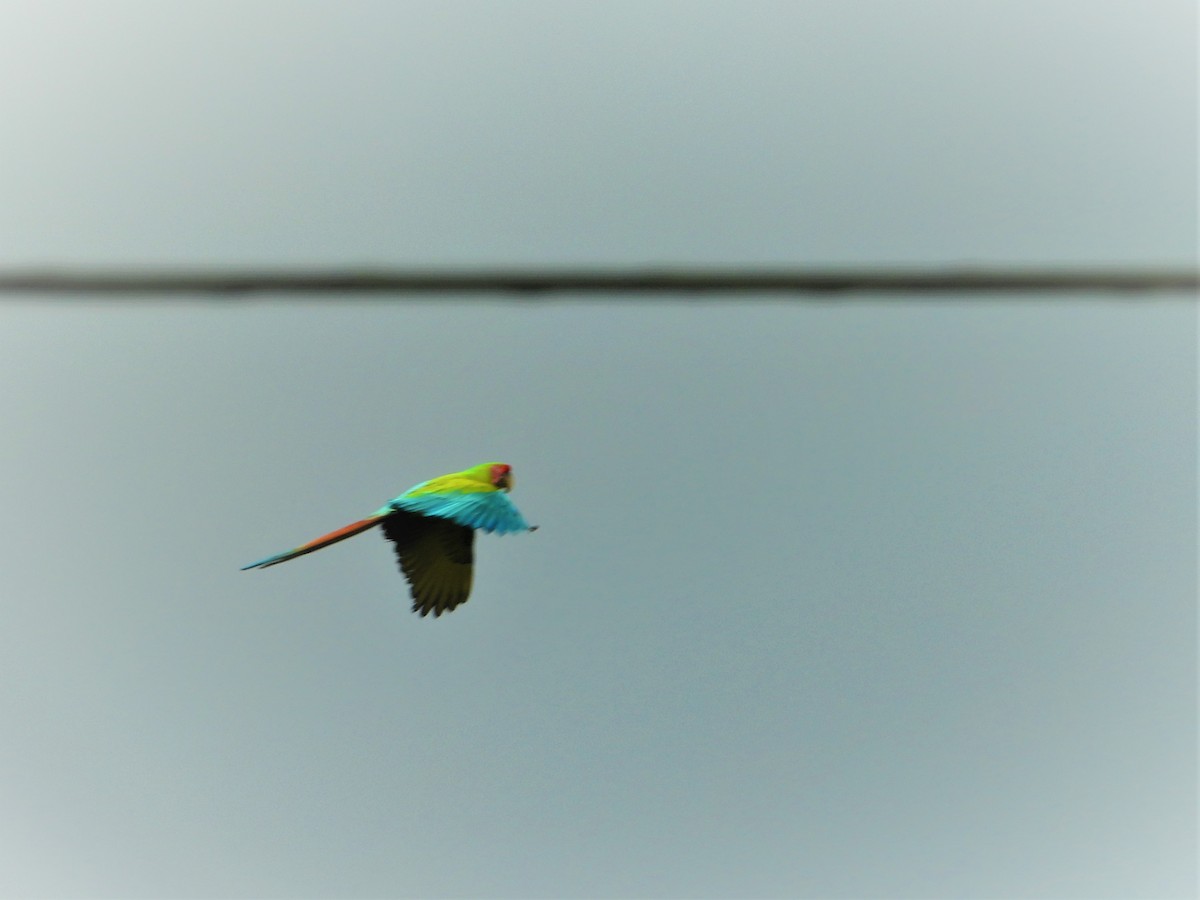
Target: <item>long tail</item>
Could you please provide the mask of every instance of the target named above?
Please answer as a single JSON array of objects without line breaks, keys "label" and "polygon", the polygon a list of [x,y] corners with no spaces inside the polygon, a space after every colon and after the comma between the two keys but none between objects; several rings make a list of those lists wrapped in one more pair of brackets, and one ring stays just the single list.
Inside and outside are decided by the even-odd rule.
[{"label": "long tail", "polygon": [[355,535],[379,524],[386,516],[386,511],[380,511],[367,518],[345,526],[294,549],[268,557],[246,566],[242,567],[243,571],[256,568],[265,568],[320,549]]}]

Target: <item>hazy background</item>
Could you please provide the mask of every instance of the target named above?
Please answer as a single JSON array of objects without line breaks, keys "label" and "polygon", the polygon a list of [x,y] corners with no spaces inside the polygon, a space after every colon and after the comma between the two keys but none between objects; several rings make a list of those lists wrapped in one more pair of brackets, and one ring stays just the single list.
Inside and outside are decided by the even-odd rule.
[{"label": "hazy background", "polygon": [[[0,890],[6,897],[1188,897],[1196,890],[1196,306],[1188,299],[805,303],[433,302],[84,303],[7,299],[0,312]],[[402,3],[21,3],[0,4],[0,264],[274,264],[1005,263],[1194,264],[1196,248],[1196,6],[1190,2]],[[261,574],[237,568],[362,516],[415,482],[493,458],[517,467],[516,501],[539,533],[481,540],[471,603],[438,621],[414,617],[389,547],[372,534]]]}]

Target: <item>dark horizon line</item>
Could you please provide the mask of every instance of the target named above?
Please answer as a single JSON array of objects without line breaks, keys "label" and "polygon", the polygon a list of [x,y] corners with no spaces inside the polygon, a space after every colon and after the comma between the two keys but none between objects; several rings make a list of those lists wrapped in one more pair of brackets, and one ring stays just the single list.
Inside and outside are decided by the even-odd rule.
[{"label": "dark horizon line", "polygon": [[690,294],[783,293],[824,295],[854,293],[946,293],[1200,292],[1200,269],[1169,267],[1016,267],[965,265],[938,266],[806,267],[752,266],[514,267],[279,267],[159,267],[125,268],[50,266],[0,270],[0,293],[69,295],[114,294],[189,294],[234,296],[269,293],[303,294],[474,293],[535,295],[577,293],[686,293]]}]

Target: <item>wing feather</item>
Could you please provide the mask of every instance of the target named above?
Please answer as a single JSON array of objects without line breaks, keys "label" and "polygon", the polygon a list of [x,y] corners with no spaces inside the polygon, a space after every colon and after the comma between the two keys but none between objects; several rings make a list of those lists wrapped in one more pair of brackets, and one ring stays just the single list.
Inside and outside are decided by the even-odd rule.
[{"label": "wing feather", "polygon": [[503,492],[494,491],[467,492],[443,492],[414,494],[410,492],[391,501],[385,509],[403,510],[425,516],[451,520],[460,525],[490,533],[506,534],[531,530],[518,509]]},{"label": "wing feather", "polygon": [[435,617],[452,610],[467,600],[471,590],[473,574],[473,530],[448,519],[429,517],[398,508],[384,519],[382,525],[385,537],[394,543],[400,568],[410,585],[414,611],[424,616],[432,612]]}]

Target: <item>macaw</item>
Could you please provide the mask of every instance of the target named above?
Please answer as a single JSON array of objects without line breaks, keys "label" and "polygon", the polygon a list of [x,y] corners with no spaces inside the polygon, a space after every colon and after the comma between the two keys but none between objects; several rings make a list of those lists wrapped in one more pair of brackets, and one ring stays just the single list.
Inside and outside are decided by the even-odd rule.
[{"label": "macaw", "polygon": [[381,524],[385,537],[394,543],[400,568],[410,585],[414,611],[424,616],[432,612],[435,618],[467,601],[472,586],[474,530],[502,534],[537,530],[537,526],[529,526],[515,505],[506,496],[515,483],[511,465],[492,462],[417,484],[364,519],[345,526],[298,547],[245,566],[244,570],[271,566],[320,549]]}]

